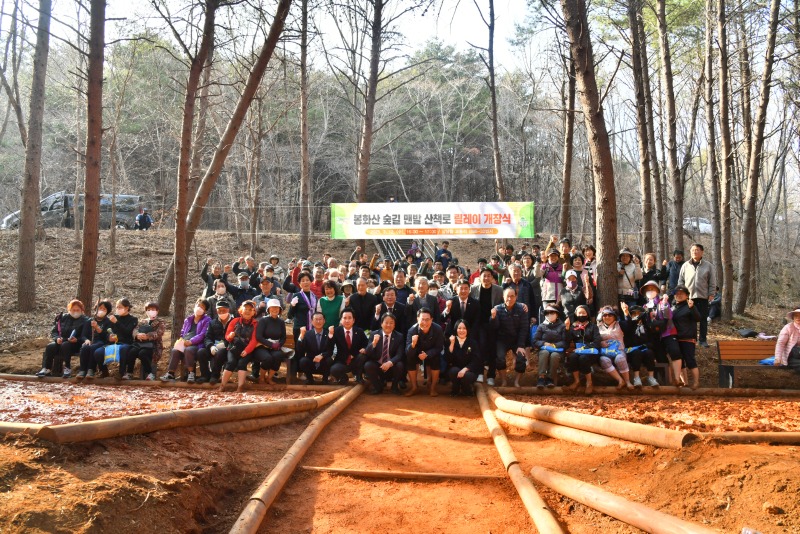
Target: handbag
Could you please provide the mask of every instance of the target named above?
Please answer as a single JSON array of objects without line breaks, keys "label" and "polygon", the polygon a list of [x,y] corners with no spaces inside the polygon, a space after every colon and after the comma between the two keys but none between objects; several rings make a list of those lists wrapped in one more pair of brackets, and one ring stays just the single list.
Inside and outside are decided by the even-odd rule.
[{"label": "handbag", "polygon": [[118,363],[120,355],[119,354],[119,345],[115,343],[115,344],[105,346],[104,365],[106,366],[112,363]]},{"label": "handbag", "polygon": [[656,337],[660,337],[664,332],[666,330],[668,321],[663,316],[661,313],[661,308],[657,306],[656,309],[656,318],[651,320],[647,322],[647,329],[651,336]]},{"label": "handbag", "polygon": [[[150,341],[135,341],[133,345],[142,349],[154,349],[154,342]],[[148,334],[153,332],[154,328],[147,324],[140,324],[138,327],[138,334]]]}]

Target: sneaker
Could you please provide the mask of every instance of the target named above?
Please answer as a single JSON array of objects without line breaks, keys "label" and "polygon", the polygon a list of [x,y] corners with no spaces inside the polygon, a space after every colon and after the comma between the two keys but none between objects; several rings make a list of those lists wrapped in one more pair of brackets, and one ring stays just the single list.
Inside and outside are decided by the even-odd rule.
[{"label": "sneaker", "polygon": [[175,380],[175,376],[172,372],[168,372],[161,377],[160,376],[160,380],[164,382],[171,381]]},{"label": "sneaker", "polygon": [[41,377],[51,376],[51,370],[44,368],[42,368],[37,374],[36,372],[36,376]]},{"label": "sneaker", "polygon": [[194,383],[195,381],[195,373],[193,372],[189,372],[187,378],[187,383]]},{"label": "sneaker", "polygon": [[554,388],[555,386],[553,379],[547,378],[545,380],[545,386],[548,388]]},{"label": "sneaker", "polygon": [[62,378],[67,379],[71,377],[71,368],[66,367],[63,369]]},{"label": "sneaker", "polygon": [[709,343],[708,345],[707,341],[702,341],[698,343],[698,346],[702,347],[707,348],[709,347]]},{"label": "sneaker", "polygon": [[545,378],[539,378],[537,381],[536,387],[539,389],[542,389],[546,386],[546,382]]},{"label": "sneaker", "polygon": [[477,383],[483,383],[484,381],[484,376],[483,374],[479,374],[476,380]]},{"label": "sneaker", "polygon": [[642,386],[642,382],[640,377],[637,376],[633,378],[633,386],[638,389],[640,389]]},{"label": "sneaker", "polygon": [[150,373],[146,376],[145,380],[148,381],[154,381],[155,379],[156,378],[154,373]]},{"label": "sneaker", "polygon": [[132,376],[131,373],[126,373],[120,378],[123,380],[132,380]]},{"label": "sneaker", "polygon": [[491,387],[495,386],[495,380],[492,378],[488,378],[487,381],[487,385]]},{"label": "sneaker", "polygon": [[89,369],[86,374],[86,378],[89,379],[93,379],[95,376],[95,370],[93,369]]},{"label": "sneaker", "polygon": [[645,385],[652,387],[660,387],[659,383],[657,381],[654,377],[650,376],[648,376],[645,381]]},{"label": "sneaker", "polygon": [[77,379],[81,379],[85,378],[87,373],[84,371],[79,371],[76,376]]}]

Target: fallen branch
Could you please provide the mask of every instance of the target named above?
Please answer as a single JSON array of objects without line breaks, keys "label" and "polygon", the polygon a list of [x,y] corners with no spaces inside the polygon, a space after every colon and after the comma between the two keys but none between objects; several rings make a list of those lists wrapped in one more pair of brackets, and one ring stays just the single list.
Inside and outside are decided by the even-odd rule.
[{"label": "fallen branch", "polygon": [[327,425],[331,421],[361,394],[364,389],[363,385],[358,384],[340,398],[331,406],[314,419],[272,470],[261,485],[250,498],[230,532],[234,534],[253,533],[257,532],[268,510],[283,488],[304,455]]},{"label": "fallen branch", "polygon": [[519,402],[506,399],[489,387],[488,395],[492,402],[502,411],[535,419],[629,441],[663,448],[680,449],[698,439],[698,436],[693,433],[653,427],[646,425],[590,415],[553,407]]},{"label": "fallen branch", "polygon": [[459,480],[503,479],[506,477],[495,475],[468,474],[456,473],[426,472],[389,471],[383,470],[369,470],[338,468],[310,466],[301,466],[301,469],[314,472],[323,472],[355,477],[367,478],[388,479],[427,480],[438,480],[442,479]]},{"label": "fallen branch", "polygon": [[300,421],[306,418],[309,412],[300,412],[261,418],[251,419],[206,425],[201,428],[215,434],[249,432],[259,430],[273,426],[281,425]]},{"label": "fallen branch", "polygon": [[545,533],[559,533],[563,531],[554,514],[540,496],[531,482],[523,473],[505,434],[493,414],[483,384],[477,384],[477,396],[480,409],[508,475],[515,487],[538,531]]},{"label": "fallen branch", "polygon": [[621,497],[595,486],[579,480],[542,467],[535,467],[530,470],[531,475],[536,481],[565,496],[644,531],[655,534],[712,534],[716,531],[659,511]]}]

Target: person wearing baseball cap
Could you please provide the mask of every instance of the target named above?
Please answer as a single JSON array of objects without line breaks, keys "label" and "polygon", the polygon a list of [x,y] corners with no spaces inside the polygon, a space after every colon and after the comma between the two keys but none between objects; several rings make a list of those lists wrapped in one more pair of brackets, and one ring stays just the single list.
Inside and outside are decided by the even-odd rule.
[{"label": "person wearing baseball cap", "polygon": [[222,299],[215,302],[215,317],[210,323],[202,346],[197,353],[197,364],[199,377],[195,381],[199,383],[209,382],[214,385],[219,381],[222,368],[228,360],[228,342],[225,338],[226,329],[233,317],[231,310],[232,305],[228,300]]},{"label": "person wearing baseball cap", "polygon": [[681,367],[685,367],[691,376],[690,388],[695,389],[699,388],[699,371],[695,355],[697,340],[697,324],[702,318],[695,301],[690,298],[690,290],[685,286],[679,285],[675,288],[674,301],[672,312],[672,322],[676,330],[676,336],[680,351],[680,355],[674,355],[672,359],[672,370],[679,386],[685,385],[686,381],[682,373]]},{"label": "person wearing baseball cap", "polygon": [[774,366],[788,366],[792,368],[797,372],[800,372],[800,306],[796,306],[794,310],[788,312],[786,317],[788,322],[781,330],[779,334],[776,346]]}]

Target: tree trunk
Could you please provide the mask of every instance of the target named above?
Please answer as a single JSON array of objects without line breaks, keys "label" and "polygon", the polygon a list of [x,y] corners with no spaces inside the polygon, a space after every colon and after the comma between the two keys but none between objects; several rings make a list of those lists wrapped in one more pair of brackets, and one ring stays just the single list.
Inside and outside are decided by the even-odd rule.
[{"label": "tree trunk", "polygon": [[725,0],[717,0],[718,4],[717,17],[717,27],[719,47],[719,91],[720,113],[720,133],[722,149],[722,173],[721,196],[720,217],[723,222],[721,229],[723,276],[721,307],[722,320],[731,321],[733,312],[733,259],[732,236],[731,203],[734,163],[734,156],[729,117],[730,113],[730,97],[727,28]]},{"label": "tree trunk", "polygon": [[248,182],[253,184],[251,199],[252,199],[250,219],[250,255],[255,257],[258,250],[257,238],[258,232],[259,208],[261,184],[260,166],[261,158],[261,145],[264,134],[263,127],[262,98],[258,98],[256,108],[256,128],[253,136],[254,144]]},{"label": "tree trunk", "polygon": [[[720,213],[720,180],[719,169],[717,165],[717,152],[716,117],[714,109],[714,96],[713,83],[714,77],[713,48],[714,30],[713,26],[714,20],[714,0],[706,0],[706,6],[705,79],[705,98],[706,124],[708,133],[707,152],[708,165],[707,166],[708,180],[711,190],[712,238],[712,249],[713,261],[718,281],[723,273],[722,258],[721,232],[722,220]],[[730,224],[727,220],[724,224]]]},{"label": "tree trunk", "polygon": [[561,204],[560,225],[559,232],[561,236],[570,236],[571,224],[571,181],[573,157],[576,89],[575,70],[575,64],[570,53],[568,60],[568,68],[567,73],[568,77],[567,92],[565,103],[564,129],[563,178]]},{"label": "tree trunk", "polygon": [[667,115],[667,166],[674,193],[672,219],[672,226],[673,238],[677,247],[682,249],[683,221],[683,185],[681,181],[678,159],[677,138],[677,116],[668,35],[665,7],[666,0],[657,0],[657,13],[660,48],[662,64],[662,76],[665,94],[664,96]]},{"label": "tree trunk", "polygon": [[491,107],[491,118],[494,173],[497,191],[497,199],[502,202],[506,200],[505,188],[503,179],[501,153],[499,139],[495,73],[494,62],[494,39],[495,23],[494,0],[489,0],[489,11],[488,24],[489,32],[488,59],[487,63],[489,78],[488,82],[489,86]]},{"label": "tree trunk", "polygon": [[[186,243],[191,243],[202,219],[203,210],[214,187],[244,119],[246,113],[253,99],[282,31],[292,0],[280,0],[267,38],[249,75],[243,91],[225,130],[221,137],[211,161],[202,179],[187,218],[185,227],[186,235]],[[175,286],[176,279],[170,274],[175,271],[175,258],[169,266],[159,294],[159,303],[161,306],[166,296],[167,304]],[[162,313],[170,307],[162,305],[161,309]]]},{"label": "tree trunk", "polygon": [[756,206],[758,195],[758,184],[761,172],[762,152],[772,78],[772,74],[780,4],[779,0],[771,0],[769,25],[761,85],[761,93],[757,114],[751,152],[749,158],[749,164],[745,202],[745,208],[740,243],[739,280],[734,307],[735,312],[739,314],[744,313],[750,288],[749,280],[754,267],[752,247],[756,241],[756,231],[757,221]]},{"label": "tree trunk", "polygon": [[308,71],[307,61],[308,19],[308,0],[301,0],[300,82],[300,169],[300,255],[308,258],[309,250],[309,239],[311,220],[311,206],[309,205],[311,186],[308,121]]},{"label": "tree trunk", "polygon": [[357,203],[366,202],[373,136],[374,122],[374,111],[377,98],[377,89],[381,50],[383,22],[382,18],[384,4],[384,0],[374,0],[374,6],[373,19],[371,23],[371,38],[370,59],[361,131],[361,136],[358,154],[357,183]]},{"label": "tree trunk", "polygon": [[595,203],[600,209],[596,210],[596,231],[598,287],[599,305],[616,304],[617,300],[616,270],[615,266],[618,253],[617,230],[617,210],[612,156],[594,71],[594,61],[587,17],[585,0],[560,0],[576,69],[576,79],[582,107],[591,158],[595,189]]},{"label": "tree trunk", "polygon": [[91,307],[95,279],[99,240],[100,190],[102,150],[102,128],[104,41],[104,33],[106,4],[105,0],[91,0],[90,11],[90,30],[87,87],[87,129],[84,195],[84,214],[81,265],[78,287],[78,299],[82,301],[87,309]]},{"label": "tree trunk", "polygon": [[[206,127],[209,104],[209,96],[211,81],[211,73],[213,60],[214,40],[212,37],[208,50],[203,72],[202,84],[200,88],[200,92],[197,119],[197,123],[194,134],[194,141],[192,144],[192,157],[188,192],[191,199],[195,194],[201,178],[204,147],[204,139],[206,132]],[[214,27],[211,28],[213,38]]]},{"label": "tree trunk", "polygon": [[641,10],[641,5],[637,5],[638,10],[637,14],[636,27],[640,46],[642,87],[644,92],[648,146],[651,173],[650,178],[652,187],[655,216],[655,238],[658,256],[663,259],[669,258],[668,240],[665,231],[665,206],[660,178],[661,173],[656,142],[654,123],[654,113],[649,72],[649,61],[647,47],[647,42]]},{"label": "tree trunk", "polygon": [[201,74],[213,39],[215,16],[218,5],[217,0],[206,0],[205,17],[202,39],[198,51],[192,59],[186,85],[181,132],[177,184],[176,218],[173,261],[174,265],[174,293],[173,297],[174,311],[172,319],[172,342],[176,341],[180,334],[183,318],[186,310],[188,266],[188,254],[191,242],[186,236],[186,219],[188,212],[190,170],[196,98]]},{"label": "tree trunk", "polygon": [[644,237],[644,248],[646,252],[653,251],[652,206],[650,180],[650,164],[649,143],[647,131],[647,117],[645,95],[642,74],[643,68],[641,62],[641,48],[642,44],[639,39],[638,26],[638,21],[641,11],[640,3],[636,0],[629,0],[628,7],[628,16],[631,29],[632,62],[637,114],[637,130],[639,154],[639,168],[642,204],[641,208]]},{"label": "tree trunk", "polygon": [[17,272],[17,309],[21,312],[30,312],[36,308],[36,282],[35,275],[36,257],[35,242],[36,226],[40,213],[39,185],[41,173],[41,164],[46,75],[49,51],[49,34],[51,14],[51,0],[40,0],[36,44],[33,61],[27,144],[26,148],[24,176],[18,247]]}]

